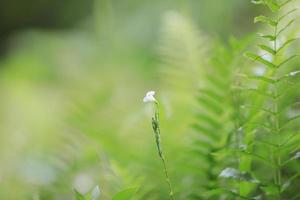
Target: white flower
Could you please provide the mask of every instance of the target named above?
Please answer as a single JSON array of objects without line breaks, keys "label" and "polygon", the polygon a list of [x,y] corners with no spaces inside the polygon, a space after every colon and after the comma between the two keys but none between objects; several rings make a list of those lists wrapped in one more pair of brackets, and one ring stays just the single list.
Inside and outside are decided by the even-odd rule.
[{"label": "white flower", "polygon": [[156,102],[156,100],[154,96],[155,95],[155,91],[149,91],[149,93],[148,91],[143,99],[143,102]]}]

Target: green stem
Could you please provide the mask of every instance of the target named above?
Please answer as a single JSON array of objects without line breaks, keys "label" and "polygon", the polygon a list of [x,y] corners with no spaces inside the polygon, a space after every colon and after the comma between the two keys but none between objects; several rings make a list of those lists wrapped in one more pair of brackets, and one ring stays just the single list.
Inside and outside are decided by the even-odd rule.
[{"label": "green stem", "polygon": [[[277,149],[276,155],[277,155],[275,159],[276,165],[276,173],[274,179],[275,179],[275,183],[279,186],[278,191],[278,199],[281,200],[281,155],[280,157],[281,152],[280,149],[280,145]],[[278,135],[280,134],[279,125],[279,119],[277,114],[275,115],[274,116],[274,122],[275,130]],[[274,39],[274,52],[275,50],[274,58],[274,62],[276,65],[277,53],[277,38]],[[278,98],[273,99],[274,108],[273,112],[275,113],[278,113]],[[277,83],[275,83],[274,86],[274,96],[278,96],[278,92]],[[276,24],[274,33],[275,37],[276,37],[277,31],[277,26]],[[276,76],[277,69],[278,68],[274,69],[274,76]]]},{"label": "green stem", "polygon": [[169,189],[169,195],[171,200],[175,200],[173,192],[171,183],[168,172],[166,165],[165,157],[164,156],[161,145],[160,133],[159,120],[159,106],[158,102],[155,102],[156,109],[155,111],[155,115],[152,119],[152,126],[155,134],[155,138],[159,156],[162,161],[165,175],[166,181],[168,185]]}]

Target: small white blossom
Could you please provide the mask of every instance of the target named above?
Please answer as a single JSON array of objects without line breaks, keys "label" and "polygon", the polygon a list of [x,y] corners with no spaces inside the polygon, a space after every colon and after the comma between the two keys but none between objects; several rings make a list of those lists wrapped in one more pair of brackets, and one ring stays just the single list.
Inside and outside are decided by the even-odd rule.
[{"label": "small white blossom", "polygon": [[155,95],[155,91],[149,91],[149,93],[148,91],[143,99],[143,102],[156,102],[156,100],[154,96]]}]

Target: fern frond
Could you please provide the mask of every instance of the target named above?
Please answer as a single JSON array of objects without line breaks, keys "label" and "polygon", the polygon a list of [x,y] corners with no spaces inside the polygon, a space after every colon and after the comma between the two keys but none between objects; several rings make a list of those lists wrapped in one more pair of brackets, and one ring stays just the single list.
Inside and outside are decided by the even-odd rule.
[{"label": "fern frond", "polygon": [[[172,136],[172,139],[179,140],[183,142],[182,137],[191,131],[191,122],[194,118],[194,113],[195,107],[194,96],[197,94],[199,85],[203,84],[201,80],[202,75],[206,65],[207,57],[206,53],[210,45],[208,38],[200,32],[191,20],[187,17],[175,11],[170,11],[166,13],[161,30],[160,45],[158,51],[160,55],[160,78],[165,101],[171,111],[168,116],[169,124],[172,124],[168,131],[178,133],[178,137]],[[200,196],[203,191],[207,190],[204,182],[210,181],[205,177],[208,175],[204,173],[209,169],[210,162],[207,156],[198,156],[208,154],[209,147],[213,144],[217,137],[212,134],[205,134],[202,136],[194,136],[193,145],[187,144],[183,144],[179,151],[183,152],[181,156],[175,160],[180,160],[180,164],[176,165],[176,172],[178,180],[174,177],[180,191],[180,194],[188,199],[194,199]],[[209,124],[206,126],[195,124],[193,125],[194,129],[206,133],[210,133],[213,126],[216,122],[211,116],[201,117],[199,111],[198,120]],[[201,101],[209,107],[219,110],[218,105],[211,101],[214,94],[210,93],[209,96],[199,97],[199,101]],[[181,184],[182,176],[190,180],[190,185]],[[195,154],[197,157],[196,161],[190,162],[195,158]],[[180,175],[178,171],[183,172]],[[190,188],[198,188],[194,190]]]},{"label": "fern frond", "polygon": [[[198,156],[206,158],[209,162],[208,168],[203,169],[207,175],[207,179],[211,180],[211,185],[208,189],[212,191],[213,188],[220,187],[218,176],[218,173],[233,161],[226,163],[221,161],[219,157],[229,156],[228,152],[222,151],[227,148],[230,148],[232,140],[235,138],[234,134],[239,131],[238,129],[240,126],[241,122],[236,122],[234,117],[239,114],[234,112],[238,112],[239,108],[235,111],[234,110],[236,97],[233,97],[231,83],[235,67],[239,60],[236,54],[240,49],[230,49],[234,47],[230,45],[230,48],[219,47],[214,51],[218,52],[211,58],[210,65],[205,72],[203,79],[206,84],[200,88],[198,97],[197,95],[197,102],[199,106],[199,111],[195,118],[195,122],[193,126],[196,133],[196,138],[201,138],[201,142],[194,143],[194,145],[202,145],[205,147],[205,151],[198,152]],[[202,199],[218,199],[218,194],[214,194],[213,192],[207,192],[202,194]],[[235,150],[234,155],[239,154]],[[209,193],[210,197],[205,195]],[[201,146],[197,148],[203,149]]]},{"label": "fern frond", "polygon": [[[255,53],[251,53],[247,52],[245,55],[252,60],[256,61],[268,69],[264,74],[259,76],[243,75],[250,84],[255,84],[262,95],[251,104],[251,102],[247,103],[244,107],[250,110],[244,126],[249,127],[246,131],[245,136],[245,143],[252,146],[246,151],[251,155],[260,155],[259,152],[271,152],[269,163],[274,170],[273,175],[273,180],[269,180],[262,188],[266,197],[274,195],[279,200],[284,195],[284,180],[290,178],[282,173],[284,167],[292,161],[287,156],[288,152],[297,148],[298,136],[297,124],[292,122],[296,122],[300,117],[300,113],[287,116],[287,108],[294,104],[299,94],[296,92],[297,82],[292,87],[288,80],[294,78],[298,75],[297,69],[292,75],[286,71],[286,65],[292,60],[298,57],[298,54],[292,53],[288,58],[285,52],[286,48],[294,42],[297,38],[289,37],[278,47],[279,37],[286,36],[290,28],[294,23],[296,19],[291,19],[284,24],[285,18],[294,13],[296,8],[285,12],[283,8],[293,0],[280,1],[272,0],[258,0],[253,3],[267,6],[278,18],[274,20],[266,16],[259,16],[255,18],[254,22],[261,22],[270,25],[274,32],[267,34],[260,34],[262,39],[266,39],[272,42],[272,46],[261,44],[258,45],[259,49],[266,52],[272,56],[272,60],[267,60]],[[257,171],[251,168],[251,159],[244,158],[240,160],[243,167],[246,165],[248,170]],[[257,131],[253,137],[253,130],[258,127],[263,127],[263,129]],[[242,195],[247,196],[250,191],[243,191]],[[266,142],[266,146],[262,145],[257,145],[262,141]],[[267,165],[264,161],[261,166]],[[292,196],[284,196],[288,199]],[[262,155],[261,160],[265,157]]]},{"label": "fern frond", "polygon": [[246,52],[245,55],[246,56],[253,60],[253,61],[257,61],[267,66],[268,67],[272,68],[276,68],[276,65],[269,61],[265,59],[261,56],[254,53],[248,52]]}]

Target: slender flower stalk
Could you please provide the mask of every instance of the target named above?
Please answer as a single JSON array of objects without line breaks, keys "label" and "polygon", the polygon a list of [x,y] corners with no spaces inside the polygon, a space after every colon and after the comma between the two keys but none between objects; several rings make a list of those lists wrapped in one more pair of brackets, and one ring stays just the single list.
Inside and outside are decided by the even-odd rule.
[{"label": "slender flower stalk", "polygon": [[153,117],[152,118],[152,127],[154,132],[156,144],[158,152],[158,154],[163,164],[164,171],[165,175],[166,181],[168,185],[170,193],[169,194],[171,200],[175,200],[174,196],[171,183],[166,165],[166,161],[162,150],[161,139],[160,129],[159,122],[159,105],[158,101],[154,98],[155,92],[153,91],[149,91],[151,92],[147,92],[147,93],[143,100],[145,102],[153,102],[155,105],[155,112]]}]

